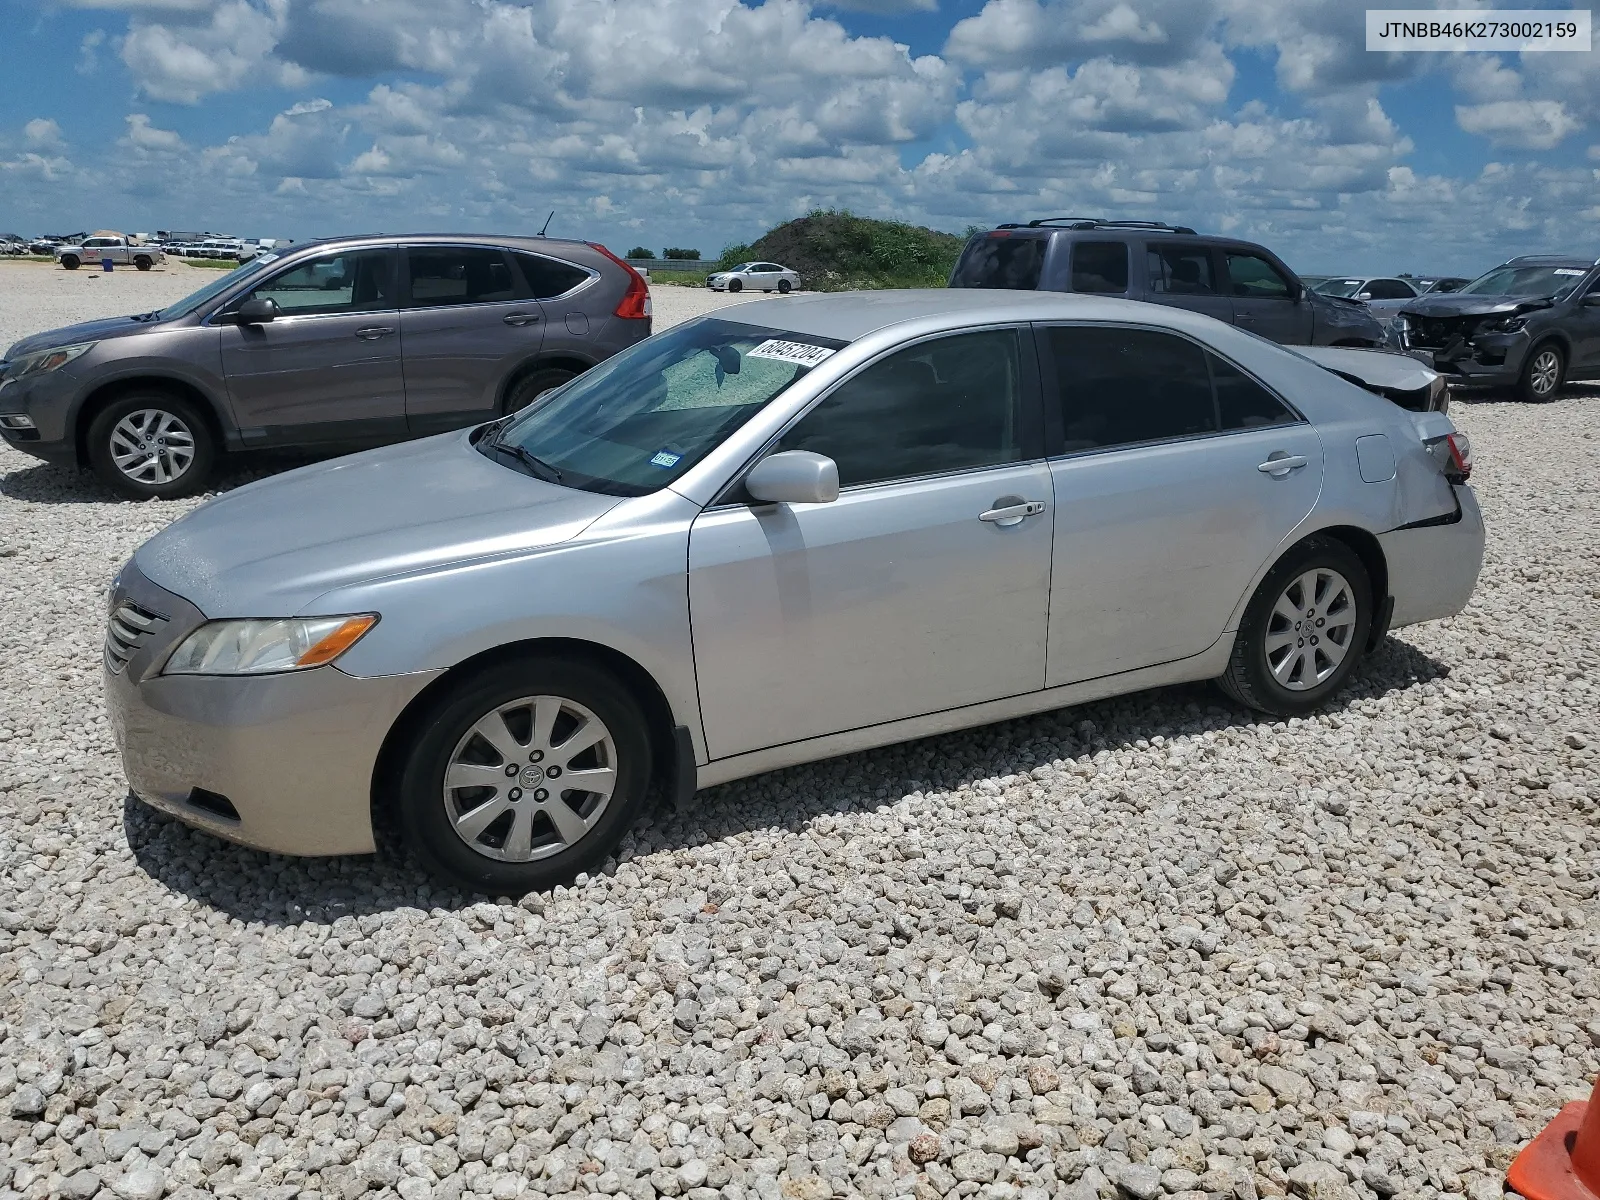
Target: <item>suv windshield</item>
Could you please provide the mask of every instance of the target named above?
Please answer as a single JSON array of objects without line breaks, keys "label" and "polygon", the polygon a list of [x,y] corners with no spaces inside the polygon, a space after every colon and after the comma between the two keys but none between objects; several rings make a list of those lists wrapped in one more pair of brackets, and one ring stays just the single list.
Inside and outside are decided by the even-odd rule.
[{"label": "suv windshield", "polygon": [[1461,295],[1527,296],[1554,297],[1576,285],[1587,273],[1587,269],[1573,266],[1547,265],[1517,267],[1508,265],[1496,269],[1459,290]]},{"label": "suv windshield", "polygon": [[541,398],[502,429],[481,439],[479,450],[534,475],[566,486],[631,497],[656,491],[678,478],[793,382],[848,343],[704,317],[642,341]]},{"label": "suv windshield", "polygon": [[1003,231],[970,239],[949,280],[949,287],[964,288],[1032,290],[1038,289],[1048,238],[1035,236],[1012,237]]},{"label": "suv windshield", "polygon": [[186,297],[158,311],[155,319],[162,320],[176,319],[193,313],[213,298],[229,290],[236,284],[261,270],[279,256],[268,254],[258,257],[229,272]]}]

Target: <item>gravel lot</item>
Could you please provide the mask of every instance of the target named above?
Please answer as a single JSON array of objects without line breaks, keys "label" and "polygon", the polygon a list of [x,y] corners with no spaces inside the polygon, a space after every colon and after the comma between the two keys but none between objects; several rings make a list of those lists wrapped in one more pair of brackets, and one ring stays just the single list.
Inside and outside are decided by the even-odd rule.
[{"label": "gravel lot", "polygon": [[[513,906],[440,891],[407,862],[379,859],[289,860],[230,847],[126,801],[97,686],[105,583],[138,543],[193,503],[115,504],[93,483],[0,449],[0,1197],[357,1196],[372,1188],[407,1199],[536,1195],[1047,1197],[1497,1197],[1511,1154],[1598,1072],[1596,753],[1600,632],[1596,388],[1543,407],[1463,403],[1457,417],[1474,439],[1491,544],[1477,599],[1456,621],[1403,631],[1367,662],[1337,708],[1310,721],[1261,721],[1201,687],[1164,690],[766,776],[707,792],[695,812],[641,821],[614,872]],[[151,307],[196,287],[197,270],[102,276],[0,265],[0,342],[71,319]],[[728,298],[658,287],[657,328]]]}]

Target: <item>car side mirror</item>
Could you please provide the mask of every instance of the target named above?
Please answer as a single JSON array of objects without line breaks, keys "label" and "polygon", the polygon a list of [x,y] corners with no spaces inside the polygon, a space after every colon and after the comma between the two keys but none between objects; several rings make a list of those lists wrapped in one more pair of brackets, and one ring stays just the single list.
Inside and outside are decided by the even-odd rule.
[{"label": "car side mirror", "polygon": [[253,325],[272,322],[282,313],[275,300],[269,298],[253,298],[245,300],[233,314],[234,322],[240,325]]},{"label": "car side mirror", "polygon": [[1354,298],[1358,300],[1364,301],[1372,299],[1372,293],[1369,291],[1364,291],[1357,294]]},{"label": "car side mirror", "polygon": [[840,490],[838,470],[835,461],[822,455],[806,451],[784,451],[768,456],[752,468],[745,480],[745,490],[755,501],[769,503],[800,504],[831,503],[838,498]]},{"label": "car side mirror", "polygon": [[1588,307],[1600,307],[1600,292],[1591,292],[1583,297],[1582,304]]}]

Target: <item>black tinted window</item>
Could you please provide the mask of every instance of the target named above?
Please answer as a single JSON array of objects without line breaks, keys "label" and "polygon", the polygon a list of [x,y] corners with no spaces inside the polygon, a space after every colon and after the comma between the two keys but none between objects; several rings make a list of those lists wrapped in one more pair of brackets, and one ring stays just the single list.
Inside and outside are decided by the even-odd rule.
[{"label": "black tinted window", "polygon": [[1173,295],[1217,295],[1211,252],[1203,246],[1163,244],[1149,247],[1147,251],[1147,268],[1152,292]]},{"label": "black tinted window", "polygon": [[1038,287],[1048,240],[1041,237],[1018,237],[989,235],[969,241],[952,276],[950,286],[968,288],[1032,290]]},{"label": "black tinted window", "polygon": [[1292,294],[1290,285],[1271,263],[1257,255],[1239,252],[1228,252],[1227,264],[1233,296],[1252,298],[1289,299]]},{"label": "black tinted window", "polygon": [[1281,402],[1261,385],[1231,364],[1208,353],[1216,393],[1222,430],[1232,430],[1291,423],[1298,419]]},{"label": "black tinted window", "polygon": [[272,298],[285,314],[359,313],[396,307],[392,277],[393,252],[385,248],[337,252],[305,260],[255,288],[233,305],[252,298]]},{"label": "black tinted window", "polygon": [[1126,293],[1128,283],[1128,254],[1126,246],[1120,242],[1080,241],[1072,244],[1071,259],[1071,288],[1074,292],[1097,293]]},{"label": "black tinted window", "polygon": [[503,251],[490,247],[408,248],[406,255],[410,280],[411,304],[415,307],[426,307],[511,300],[517,295]]},{"label": "black tinted window", "polygon": [[1218,429],[1205,352],[1192,342],[1161,332],[1100,326],[1052,327],[1047,335],[1059,387],[1067,452],[1212,433]]},{"label": "black tinted window", "polygon": [[587,271],[568,263],[529,253],[519,253],[515,255],[532,297],[543,299],[558,296],[570,291],[589,277]]},{"label": "black tinted window", "polygon": [[836,389],[782,438],[780,449],[814,451],[836,461],[843,486],[1009,463],[1023,458],[1020,413],[1022,395],[1017,336],[1014,331],[987,331],[939,339],[903,350],[871,366]]},{"label": "black tinted window", "polygon": [[1402,281],[1387,279],[1372,280],[1365,290],[1369,292],[1372,299],[1387,300],[1412,298],[1415,294],[1413,290]]}]

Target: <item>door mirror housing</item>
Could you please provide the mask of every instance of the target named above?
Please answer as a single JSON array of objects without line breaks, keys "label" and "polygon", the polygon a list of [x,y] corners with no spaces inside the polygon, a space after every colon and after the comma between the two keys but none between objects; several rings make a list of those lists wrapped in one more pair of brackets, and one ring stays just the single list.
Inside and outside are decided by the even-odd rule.
[{"label": "door mirror housing", "polygon": [[1600,307],[1600,292],[1591,292],[1583,297],[1582,304],[1587,307]]},{"label": "door mirror housing", "polygon": [[745,490],[755,501],[766,503],[803,504],[831,503],[839,497],[840,487],[837,464],[828,457],[808,451],[785,451],[770,455],[752,468],[745,480]]},{"label": "door mirror housing", "polygon": [[268,298],[252,298],[244,301],[233,314],[233,322],[240,325],[253,325],[272,322],[282,313],[275,300]]}]

